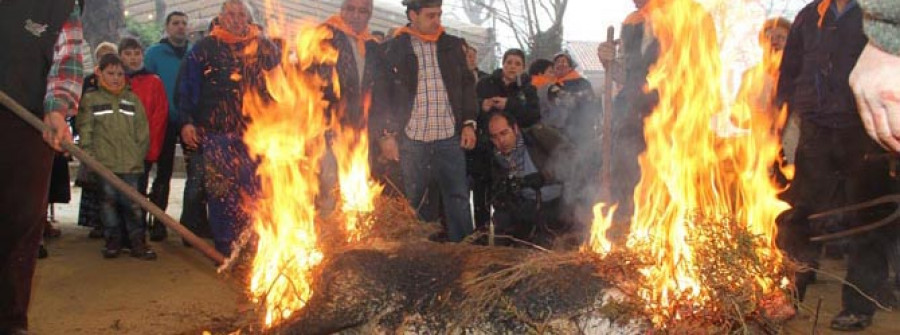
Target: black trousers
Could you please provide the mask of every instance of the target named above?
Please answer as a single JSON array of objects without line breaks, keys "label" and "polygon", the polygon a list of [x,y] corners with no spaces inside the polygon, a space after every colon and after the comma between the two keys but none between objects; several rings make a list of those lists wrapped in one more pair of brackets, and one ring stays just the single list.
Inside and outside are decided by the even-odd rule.
[{"label": "black trousers", "polygon": [[178,128],[170,122],[167,126],[162,148],[156,164],[157,166],[156,175],[152,183],[150,191],[148,196],[151,201],[163,210],[167,208],[170,190],[170,182],[172,177],[176,145],[178,136]]},{"label": "black trousers", "polygon": [[[814,213],[841,206],[858,203],[892,193],[896,188],[896,182],[890,175],[888,160],[877,156],[886,152],[867,136],[862,126],[842,128],[827,128],[802,120],[797,152],[795,177],[785,197],[798,213]],[[858,287],[869,296],[873,296],[888,277],[888,254],[896,236],[896,230],[892,225],[867,234],[851,237],[846,281]],[[843,309],[860,314],[874,314],[875,305],[846,284],[842,290]],[[888,206],[850,214],[838,218],[838,225],[845,228],[871,222],[889,213],[894,208]],[[807,242],[798,236],[798,240],[786,242],[795,250],[792,256],[806,262],[815,262],[818,255],[819,246]],[[791,223],[803,225],[816,224],[805,219],[806,214]]]},{"label": "black trousers", "polygon": [[47,200],[53,155],[53,151],[43,142],[41,134],[6,109],[0,108],[0,334],[15,328],[27,328],[27,313],[31,295],[31,288],[38,248],[46,216]]}]

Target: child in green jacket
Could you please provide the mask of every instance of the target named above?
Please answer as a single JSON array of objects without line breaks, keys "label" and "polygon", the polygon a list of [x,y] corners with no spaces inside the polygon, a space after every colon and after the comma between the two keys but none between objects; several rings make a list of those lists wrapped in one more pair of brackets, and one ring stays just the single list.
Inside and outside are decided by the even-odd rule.
[{"label": "child in green jacket", "polygon": [[[80,132],[80,143],[81,147],[128,184],[136,189],[139,179],[144,171],[144,158],[149,148],[149,129],[147,117],[138,97],[127,87],[123,63],[116,54],[107,54],[100,59],[98,70],[99,88],[85,93],[82,99],[77,119],[77,126]],[[120,254],[123,242],[121,225],[125,226],[132,247],[131,256],[147,260],[156,259],[156,255],[144,242],[145,228],[141,219],[141,210],[139,206],[126,198],[122,193],[115,190],[109,182],[102,182],[101,188],[104,198],[101,203],[101,214],[106,242],[106,246],[102,253],[105,258],[115,258]]]}]

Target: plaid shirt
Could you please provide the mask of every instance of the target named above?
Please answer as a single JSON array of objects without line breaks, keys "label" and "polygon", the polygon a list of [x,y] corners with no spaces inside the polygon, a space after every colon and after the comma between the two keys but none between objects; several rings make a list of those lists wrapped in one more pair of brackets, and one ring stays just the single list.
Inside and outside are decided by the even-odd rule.
[{"label": "plaid shirt", "polygon": [[80,18],[80,10],[77,3],[62,28],[54,48],[53,63],[47,77],[47,90],[44,100],[44,109],[46,113],[58,112],[71,117],[76,114],[81,92],[83,79],[82,46],[82,24]]},{"label": "plaid shirt", "polygon": [[410,42],[418,60],[418,80],[417,89],[409,122],[405,129],[406,136],[414,140],[428,142],[450,138],[455,134],[455,122],[452,110],[438,62],[436,43],[426,43],[417,38],[413,37]]}]

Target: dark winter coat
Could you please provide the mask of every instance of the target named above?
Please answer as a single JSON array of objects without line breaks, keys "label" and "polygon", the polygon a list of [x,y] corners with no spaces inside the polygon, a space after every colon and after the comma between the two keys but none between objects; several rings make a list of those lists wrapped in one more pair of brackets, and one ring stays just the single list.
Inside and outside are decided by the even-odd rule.
[{"label": "dark winter coat", "polygon": [[355,41],[338,29],[330,28],[333,32],[333,37],[329,42],[338,52],[338,58],[335,67],[324,67],[320,69],[321,76],[330,81],[332,71],[336,70],[340,89],[338,93],[334,86],[330,85],[325,88],[325,97],[331,103],[329,117],[339,111],[341,116],[340,123],[344,125],[353,125],[358,129],[362,129],[367,121],[363,118],[366,96],[370,94],[374,83],[374,78],[376,51],[378,44],[373,40],[365,41],[365,63],[362,80],[359,77],[359,73],[352,45]]},{"label": "dark winter coat", "polygon": [[[380,45],[377,51],[377,64],[373,94],[373,103],[370,124],[374,134],[382,134],[386,132],[401,133],[408,123],[410,118],[418,84],[418,61],[411,44],[411,35],[402,34]],[[459,133],[465,121],[475,120],[477,109],[474,76],[468,69],[465,55],[463,51],[463,42],[460,38],[444,33],[437,40],[437,57],[456,125],[456,132]]]},{"label": "dark winter coat", "polygon": [[849,75],[868,40],[863,31],[863,13],[855,1],[849,2],[844,13],[839,16],[835,13],[834,5],[826,11],[821,29],[818,24],[820,16],[817,9],[822,0],[816,0],[801,10],[794,20],[786,44],[781,65],[777,96],[780,101],[788,102],[793,112],[799,112],[801,120],[811,122],[823,127],[834,128],[857,127],[861,125],[854,96],[849,85]]},{"label": "dark winter coat", "polygon": [[[247,41],[230,43],[211,35],[203,38],[195,44],[185,57],[183,70],[179,76],[178,85],[179,99],[177,99],[180,122],[179,130],[184,124],[192,124],[206,132],[225,134],[241,134],[245,131],[248,119],[242,114],[243,96],[247,88],[257,89],[261,96],[267,96],[263,72],[274,68],[280,63],[280,55],[277,47],[261,34]],[[257,50],[248,55],[247,50]]]}]

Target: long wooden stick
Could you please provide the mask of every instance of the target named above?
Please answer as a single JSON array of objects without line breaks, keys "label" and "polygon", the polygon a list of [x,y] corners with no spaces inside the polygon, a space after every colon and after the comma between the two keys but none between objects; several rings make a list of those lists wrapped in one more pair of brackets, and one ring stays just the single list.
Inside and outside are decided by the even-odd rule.
[{"label": "long wooden stick", "polygon": [[[604,139],[601,144],[603,162],[601,166],[601,179],[607,195],[611,194],[610,187],[612,156],[612,143],[613,139],[612,128],[612,121],[613,105],[612,101],[613,97],[612,93],[613,89],[612,66],[606,69],[604,76],[603,109],[603,115],[602,138]],[[609,26],[607,30],[607,42],[611,43],[614,42],[615,27]]]},{"label": "long wooden stick", "polygon": [[[110,170],[94,158],[70,142],[63,141],[61,146],[86,166],[99,175],[104,181],[108,182],[115,188],[144,209],[169,228],[178,232],[185,241],[218,264],[224,263],[225,257],[202,239],[198,237],[132,187],[120,179]],[[0,90],[0,102],[34,128],[43,133],[56,131],[49,127],[41,120],[19,104],[4,92]]]}]

